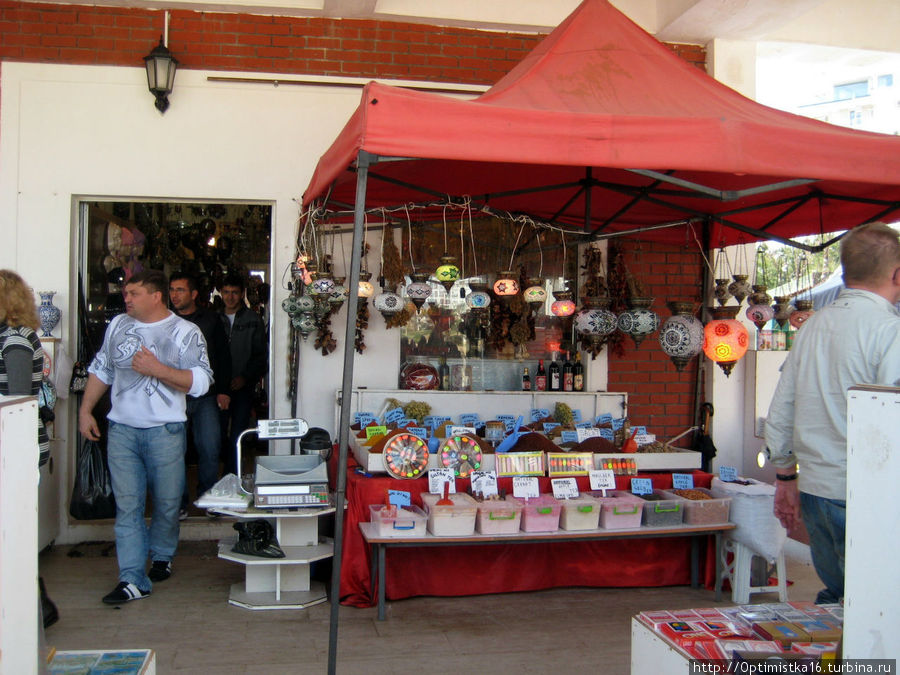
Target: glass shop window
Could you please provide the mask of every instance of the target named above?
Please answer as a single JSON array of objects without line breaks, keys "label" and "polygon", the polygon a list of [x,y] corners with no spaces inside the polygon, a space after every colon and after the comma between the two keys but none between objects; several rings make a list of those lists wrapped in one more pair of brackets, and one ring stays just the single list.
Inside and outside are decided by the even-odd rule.
[{"label": "glass shop window", "polygon": [[185,272],[197,277],[199,288],[198,305],[221,307],[218,288],[227,272],[238,272],[248,276],[247,303],[268,322],[271,275],[271,232],[272,208],[270,204],[246,203],[201,203],[102,201],[80,202],[81,229],[80,314],[80,360],[89,360],[100,346],[109,320],[125,310],[122,292],[125,282],[135,273],[146,268],[163,270],[168,276],[175,272]]},{"label": "glass shop window", "polygon": [[834,100],[847,100],[867,96],[869,95],[869,83],[867,79],[860,81],[842,84],[834,86]]}]

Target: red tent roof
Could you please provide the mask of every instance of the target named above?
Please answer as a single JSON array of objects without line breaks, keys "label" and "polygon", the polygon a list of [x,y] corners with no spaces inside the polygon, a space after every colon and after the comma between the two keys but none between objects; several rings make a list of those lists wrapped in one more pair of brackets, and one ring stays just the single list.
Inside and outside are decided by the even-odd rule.
[{"label": "red tent roof", "polygon": [[[369,172],[366,208],[468,196],[495,209],[527,214],[538,220],[583,226],[589,233],[604,234],[683,220],[713,218],[713,246],[752,239],[762,232],[780,237],[844,229],[872,219],[886,217],[900,207],[900,138],[842,128],[768,108],[740,95],[684,61],[603,0],[586,0],[502,80],[473,101],[370,82],[363,91],[362,102],[330,149],[321,158],[304,197],[305,206],[327,194],[329,206],[353,204],[356,184],[354,164],[360,150],[378,156],[411,160],[376,163]],[[682,241],[685,233],[660,229],[641,236]]]}]

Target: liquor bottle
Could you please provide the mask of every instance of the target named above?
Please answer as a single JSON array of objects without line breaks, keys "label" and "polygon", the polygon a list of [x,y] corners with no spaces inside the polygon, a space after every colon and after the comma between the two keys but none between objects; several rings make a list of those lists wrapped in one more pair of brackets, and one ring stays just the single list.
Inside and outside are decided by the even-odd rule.
[{"label": "liquor bottle", "polygon": [[570,392],[574,390],[574,380],[573,365],[569,358],[569,352],[567,351],[565,356],[565,360],[563,365],[562,372],[563,391],[567,391]]},{"label": "liquor bottle", "polygon": [[529,373],[529,369],[525,366],[524,371],[522,378],[522,391],[531,391],[531,379]]},{"label": "liquor bottle", "polygon": [[561,374],[560,367],[556,360],[556,355],[555,351],[552,355],[552,360],[549,369],[549,391],[561,391]]},{"label": "liquor bottle", "polygon": [[547,385],[547,377],[543,359],[542,358],[539,362],[538,368],[536,372],[535,383],[535,391],[546,391]]},{"label": "liquor bottle", "polygon": [[580,352],[577,352],[575,363],[573,369],[573,375],[574,391],[579,392],[584,391],[584,367],[581,361]]},{"label": "liquor bottle", "polygon": [[439,377],[440,390],[451,390],[451,382],[450,369],[444,356],[440,356]]}]

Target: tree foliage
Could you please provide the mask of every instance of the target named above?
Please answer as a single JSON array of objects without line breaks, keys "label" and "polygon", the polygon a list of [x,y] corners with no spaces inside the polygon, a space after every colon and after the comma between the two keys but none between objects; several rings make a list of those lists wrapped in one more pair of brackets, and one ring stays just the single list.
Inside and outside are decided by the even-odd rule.
[{"label": "tree foliage", "polygon": [[[840,264],[840,249],[838,241],[817,253],[810,253],[800,249],[775,242],[765,242],[757,245],[756,261],[757,283],[764,283],[770,290],[791,283],[792,292],[804,290],[808,287],[817,285],[829,277]],[[818,245],[835,236],[834,234],[812,236],[797,238],[802,244]]]}]

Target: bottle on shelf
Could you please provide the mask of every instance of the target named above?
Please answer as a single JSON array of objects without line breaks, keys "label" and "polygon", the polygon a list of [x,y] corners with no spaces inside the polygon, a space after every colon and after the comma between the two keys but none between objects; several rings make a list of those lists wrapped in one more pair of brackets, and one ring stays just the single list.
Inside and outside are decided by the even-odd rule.
[{"label": "bottle on shelf", "polygon": [[565,360],[562,369],[562,377],[563,391],[567,391],[569,392],[574,391],[574,372],[573,365],[569,358],[569,353],[568,350],[565,354]]},{"label": "bottle on shelf", "polygon": [[439,386],[440,390],[446,391],[451,389],[451,379],[450,370],[445,356],[440,356],[439,377]]},{"label": "bottle on shelf", "polygon": [[525,366],[522,378],[522,391],[530,391],[532,387],[531,386],[531,380],[529,372],[529,369]]},{"label": "bottle on shelf", "polygon": [[556,360],[556,353],[552,352],[552,359],[549,368],[549,383],[548,391],[561,391],[561,372],[559,363]]},{"label": "bottle on shelf", "polygon": [[581,357],[580,352],[576,352],[575,362],[573,368],[573,381],[574,391],[579,392],[584,392],[584,367],[581,361]]},{"label": "bottle on shelf", "polygon": [[535,377],[535,391],[546,391],[547,387],[547,376],[543,359],[541,359],[538,366]]}]

